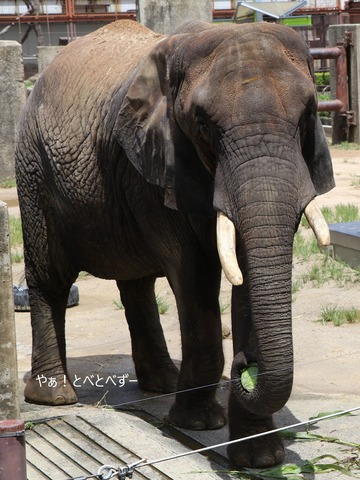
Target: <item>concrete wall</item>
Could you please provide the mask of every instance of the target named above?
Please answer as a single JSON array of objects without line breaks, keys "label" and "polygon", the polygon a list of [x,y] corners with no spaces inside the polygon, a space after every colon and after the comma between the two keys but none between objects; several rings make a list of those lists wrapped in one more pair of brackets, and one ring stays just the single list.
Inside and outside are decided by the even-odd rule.
[{"label": "concrete wall", "polygon": [[212,14],[213,0],[139,0],[138,21],[154,31],[164,34],[170,34],[184,23],[195,20],[199,20],[212,22]]},{"label": "concrete wall", "polygon": [[[66,23],[60,23],[41,24],[44,38],[44,44],[47,46],[58,46],[59,44],[60,38],[67,38],[69,35],[69,29]],[[31,60],[36,60],[37,48],[38,44],[37,37],[32,29],[25,43],[22,46],[23,54],[25,58],[25,63]],[[16,22],[13,26],[0,36],[0,40],[12,40],[20,42],[27,30],[27,24],[18,25]],[[80,22],[73,25],[77,37],[85,35],[103,26],[108,22]],[[9,23],[0,23],[0,31],[7,27]]]},{"label": "concrete wall", "polygon": [[41,73],[52,61],[55,57],[64,47],[65,46],[40,46],[37,48],[38,68],[38,72]]},{"label": "concrete wall", "polygon": [[0,139],[0,180],[14,176],[14,157],[16,128],[19,117],[25,101],[24,73],[22,59],[22,52],[20,44],[14,41],[0,41]]}]

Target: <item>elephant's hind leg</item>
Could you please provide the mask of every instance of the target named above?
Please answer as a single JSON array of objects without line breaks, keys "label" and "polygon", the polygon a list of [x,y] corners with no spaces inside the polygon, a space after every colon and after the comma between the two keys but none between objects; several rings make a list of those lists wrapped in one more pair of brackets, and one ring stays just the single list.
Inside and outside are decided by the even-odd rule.
[{"label": "elephant's hind leg", "polygon": [[[77,398],[70,381],[67,377],[65,343],[65,311],[70,288],[77,275],[76,269],[71,265],[61,241],[57,226],[57,221],[49,205],[42,197],[38,190],[46,191],[44,185],[39,180],[39,187],[35,180],[31,183],[28,177],[18,175],[17,180],[24,238],[25,270],[30,302],[33,346],[32,351],[32,372],[25,389],[25,400],[31,403],[52,405],[71,404],[76,402]],[[46,207],[47,215],[43,214]]]},{"label": "elephant's hind leg", "polygon": [[125,313],[129,327],[132,344],[132,353],[138,380],[140,387],[147,390],[165,393],[176,391],[177,387],[179,373],[169,355],[160,320],[154,289],[155,277],[147,277],[147,278],[131,281],[117,281],[120,292],[122,302],[125,308]]},{"label": "elephant's hind leg", "polygon": [[65,310],[70,287],[62,290],[57,290],[56,299],[49,294],[45,295],[42,289],[29,285],[29,289],[33,335],[32,371],[25,388],[25,400],[30,403],[49,405],[59,405],[72,404],[77,402],[76,394],[67,375],[66,364],[65,339]]}]

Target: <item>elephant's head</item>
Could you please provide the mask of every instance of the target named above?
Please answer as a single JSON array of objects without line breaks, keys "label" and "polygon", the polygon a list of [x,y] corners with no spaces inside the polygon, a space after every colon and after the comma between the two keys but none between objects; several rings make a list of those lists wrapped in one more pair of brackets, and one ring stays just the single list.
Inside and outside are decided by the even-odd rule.
[{"label": "elephant's head", "polygon": [[247,409],[259,415],[268,415],[282,407],[290,394],[292,383],[291,282],[293,237],[305,209],[320,241],[324,245],[328,240],[328,232],[325,222],[312,202],[315,196],[331,189],[334,185],[331,161],[326,141],[317,113],[317,101],[309,51],[299,35],[291,29],[272,24],[261,23],[252,25],[205,28],[193,28],[160,41],[139,67],[122,92],[121,106],[115,128],[115,135],[135,167],[149,182],[164,187],[166,205],[186,213],[210,216],[218,212],[218,241],[223,269],[234,286],[233,309],[238,311],[242,308],[236,304],[239,297],[252,326],[252,340],[240,336],[235,339],[233,377],[237,378],[251,359],[246,347],[254,338],[259,371],[257,386],[252,392],[247,392],[239,381],[235,380],[235,393]]}]

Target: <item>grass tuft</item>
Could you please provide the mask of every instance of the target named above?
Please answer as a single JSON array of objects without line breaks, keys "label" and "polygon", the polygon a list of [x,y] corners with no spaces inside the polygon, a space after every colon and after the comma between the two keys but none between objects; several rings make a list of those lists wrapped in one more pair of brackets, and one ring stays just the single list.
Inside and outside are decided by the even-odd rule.
[{"label": "grass tuft", "polygon": [[165,298],[159,295],[156,295],[156,301],[159,313],[161,315],[165,314],[169,310],[170,306],[168,302],[167,302]]},{"label": "grass tuft", "polygon": [[[328,224],[349,222],[358,221],[360,220],[360,214],[359,209],[356,205],[350,204],[337,204],[334,208],[326,207],[321,208],[321,211],[325,219]],[[306,228],[309,228],[309,225],[304,215],[301,221],[301,225]]]},{"label": "grass tuft", "polygon": [[19,263],[24,259],[23,252],[23,241],[21,217],[11,216],[9,218],[9,231],[10,235],[11,255],[11,259],[12,263]]},{"label": "grass tuft", "polygon": [[314,254],[319,253],[319,248],[316,240],[313,236],[309,239],[306,239],[300,232],[296,232],[294,239],[293,251],[293,255],[303,260],[307,260]]},{"label": "grass tuft", "polygon": [[357,187],[355,188],[360,188],[360,175],[356,174],[355,174],[351,176],[353,180],[352,179],[351,186]]},{"label": "grass tuft", "polygon": [[[156,295],[156,301],[159,313],[160,315],[167,313],[170,307],[169,303],[167,302],[165,298],[158,295]],[[124,310],[124,306],[120,300],[114,300],[113,303],[117,309],[122,310]]]},{"label": "grass tuft", "polygon": [[4,179],[1,181],[0,182],[0,188],[4,188],[4,189],[8,188],[12,188],[16,186],[16,182],[15,178],[13,178],[9,177],[9,178]]},{"label": "grass tuft", "polygon": [[339,144],[335,144],[331,145],[331,149],[332,148],[340,150],[359,150],[360,148],[360,144],[348,142],[344,141],[346,142],[342,142]]},{"label": "grass tuft", "polygon": [[335,306],[328,306],[322,308],[321,315],[319,321],[324,325],[331,323],[335,326],[340,326],[346,323],[354,324],[360,321],[360,312],[353,307],[349,309],[344,308]]}]

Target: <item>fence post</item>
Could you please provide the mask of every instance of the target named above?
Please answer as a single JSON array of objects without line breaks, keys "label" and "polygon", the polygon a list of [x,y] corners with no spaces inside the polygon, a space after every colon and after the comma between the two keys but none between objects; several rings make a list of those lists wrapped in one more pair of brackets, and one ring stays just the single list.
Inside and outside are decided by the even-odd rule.
[{"label": "fence post", "polygon": [[0,201],[0,367],[0,420],[17,419],[20,415],[18,388],[18,376],[16,346],[14,306],[11,262],[9,232],[8,209],[6,204]]},{"label": "fence post", "polygon": [[[346,25],[331,25],[329,28],[329,44],[334,47],[345,48],[346,53],[347,73],[343,75],[348,77],[340,79],[348,84],[348,101],[347,112],[338,112],[334,114],[333,123],[333,143],[339,143],[345,136],[347,141],[352,142],[360,143],[360,131],[358,123],[359,119],[360,99],[359,78],[360,70],[360,25],[354,24]],[[336,81],[336,66],[334,62],[330,62],[331,86],[331,91],[335,93],[337,88]]]}]

